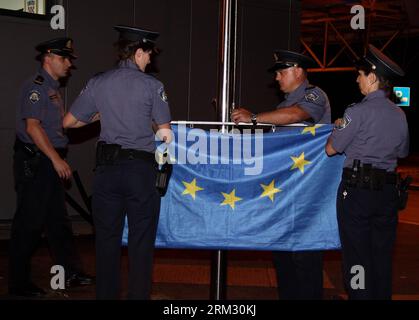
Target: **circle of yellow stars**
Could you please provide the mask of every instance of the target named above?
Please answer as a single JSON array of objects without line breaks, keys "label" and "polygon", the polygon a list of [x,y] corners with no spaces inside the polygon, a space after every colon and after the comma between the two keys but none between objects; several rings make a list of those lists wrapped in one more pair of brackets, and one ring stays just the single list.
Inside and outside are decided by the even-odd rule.
[{"label": "circle of yellow stars", "polygon": [[[276,194],[282,191],[280,188],[275,186],[275,180],[273,179],[268,185],[260,184],[263,191],[259,198],[269,198],[272,203],[274,202]],[[197,192],[206,190],[198,185],[195,177],[191,182],[182,181],[185,188],[181,195],[190,195],[194,201],[196,200]],[[305,153],[303,152],[298,156],[291,156],[293,163],[290,169],[290,171],[297,169],[304,175],[305,170],[305,166],[309,165],[313,163],[305,158]],[[224,206],[229,205],[233,211],[236,207],[236,203],[244,199],[236,195],[236,189],[234,189],[229,193],[220,192],[224,198],[223,202],[219,205]],[[315,137],[316,130],[323,125],[315,125],[304,128],[301,134],[311,133]]]}]

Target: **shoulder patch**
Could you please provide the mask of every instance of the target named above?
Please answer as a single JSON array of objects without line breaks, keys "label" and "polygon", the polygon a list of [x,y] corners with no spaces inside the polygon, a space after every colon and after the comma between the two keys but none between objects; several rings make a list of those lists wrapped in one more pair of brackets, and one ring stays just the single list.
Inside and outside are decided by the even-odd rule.
[{"label": "shoulder patch", "polygon": [[352,120],[346,112],[343,117],[341,122],[340,123],[337,127],[338,130],[342,130],[346,128],[350,123]]},{"label": "shoulder patch", "polygon": [[309,102],[313,102],[313,103],[317,101],[319,99],[319,95],[314,91],[315,90],[311,91],[305,94],[305,100]]},{"label": "shoulder patch", "polygon": [[42,85],[44,81],[44,78],[40,75],[38,75],[33,81],[35,84]]},{"label": "shoulder patch", "polygon": [[36,90],[32,90],[29,95],[29,99],[33,105],[34,104],[37,103],[40,99],[40,92]]},{"label": "shoulder patch", "polygon": [[163,87],[161,87],[158,89],[158,93],[160,97],[162,100],[163,101],[167,103],[168,102],[168,98],[166,93],[165,92]]}]

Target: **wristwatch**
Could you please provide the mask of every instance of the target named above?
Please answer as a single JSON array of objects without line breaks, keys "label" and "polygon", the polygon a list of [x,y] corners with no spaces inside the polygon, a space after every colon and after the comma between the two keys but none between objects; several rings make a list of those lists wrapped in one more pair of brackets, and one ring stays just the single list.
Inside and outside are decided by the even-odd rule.
[{"label": "wristwatch", "polygon": [[256,125],[257,123],[257,114],[252,114],[251,117],[251,121],[253,125]]}]

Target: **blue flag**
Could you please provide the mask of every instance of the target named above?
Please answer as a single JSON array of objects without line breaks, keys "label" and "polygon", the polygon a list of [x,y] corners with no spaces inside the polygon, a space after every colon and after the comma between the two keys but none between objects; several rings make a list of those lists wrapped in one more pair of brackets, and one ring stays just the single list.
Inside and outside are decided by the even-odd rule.
[{"label": "blue flag", "polygon": [[[214,131],[207,131],[177,126],[173,128],[175,141],[169,147],[170,160],[173,164],[173,171],[167,193],[162,199],[156,246],[170,248],[235,249],[260,250],[283,250],[292,251],[305,250],[336,249],[340,247],[336,215],[336,194],[341,177],[344,156],[328,157],[324,150],[327,139],[332,129],[332,125],[316,125],[311,127],[297,128],[272,133],[240,134],[224,134]],[[123,245],[127,244],[128,227],[126,223],[122,241]]]}]

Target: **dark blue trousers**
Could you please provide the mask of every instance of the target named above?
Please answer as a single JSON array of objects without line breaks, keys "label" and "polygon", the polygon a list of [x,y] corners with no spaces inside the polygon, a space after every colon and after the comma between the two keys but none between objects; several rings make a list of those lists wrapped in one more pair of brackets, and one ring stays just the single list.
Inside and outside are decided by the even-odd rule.
[{"label": "dark blue trousers", "polygon": [[280,299],[287,300],[321,300],[323,297],[323,255],[322,251],[298,251],[294,252],[286,251],[273,251],[273,260],[276,271],[278,292]]},{"label": "dark blue trousers", "polygon": [[[395,185],[386,184],[382,190],[372,190],[347,187],[341,182],[337,195],[337,209],[339,230],[342,247],[343,261],[343,274],[345,287],[348,293],[349,299],[391,299],[392,291],[392,254],[395,241],[398,218],[398,193]],[[352,281],[354,277],[361,274],[355,269],[351,271],[354,266],[363,266],[365,273],[364,281],[365,289],[359,289],[357,284],[361,283],[356,279]]]},{"label": "dark blue trousers", "polygon": [[23,150],[19,149],[14,153],[14,169],[15,187],[17,195],[17,207],[12,223],[10,245],[9,274],[9,287],[17,289],[27,287],[31,281],[31,258],[38,246],[42,233],[45,232],[54,260],[53,264],[58,264],[63,266],[67,275],[82,269],[79,257],[75,250],[71,225],[69,221],[65,204],[65,191],[62,182],[49,159],[45,155],[40,156],[38,165],[34,169],[34,177],[26,177],[24,173],[24,161],[29,159]]},{"label": "dark blue trousers", "polygon": [[160,208],[160,198],[155,187],[156,174],[152,163],[141,159],[124,160],[112,165],[101,166],[96,169],[94,183],[92,208],[96,232],[96,294],[98,299],[118,299],[120,288],[120,275],[121,243],[125,216],[127,216],[129,229],[128,244],[129,267],[128,294],[128,299],[149,299],[152,282],[152,266],[155,241]]}]

